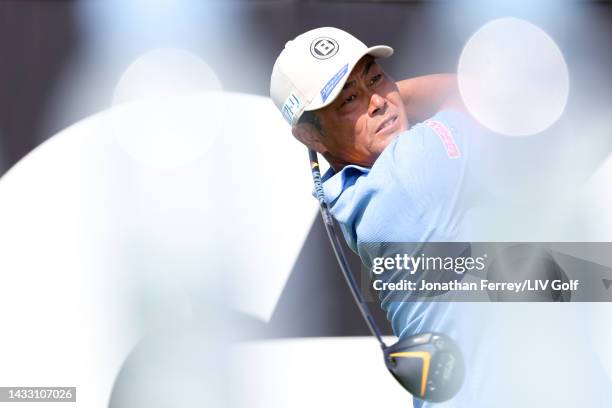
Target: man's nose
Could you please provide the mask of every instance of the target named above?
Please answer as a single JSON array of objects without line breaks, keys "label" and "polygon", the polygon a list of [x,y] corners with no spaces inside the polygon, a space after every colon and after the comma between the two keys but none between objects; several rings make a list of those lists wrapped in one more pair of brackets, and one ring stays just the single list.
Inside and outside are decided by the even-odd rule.
[{"label": "man's nose", "polygon": [[386,99],[385,99],[376,93],[373,93],[370,98],[369,113],[370,117],[380,113],[384,113],[387,104]]}]

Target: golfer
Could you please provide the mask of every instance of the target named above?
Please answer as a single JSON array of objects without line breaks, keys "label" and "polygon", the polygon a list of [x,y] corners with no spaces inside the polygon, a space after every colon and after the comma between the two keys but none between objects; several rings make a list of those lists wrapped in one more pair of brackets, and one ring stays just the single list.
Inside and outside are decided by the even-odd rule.
[{"label": "golfer", "polygon": [[[271,78],[271,97],[299,141],[325,157],[331,167],[323,177],[323,188],[331,213],[340,225],[347,243],[368,268],[374,258],[381,255],[372,243],[392,242],[463,241],[466,235],[463,197],[467,187],[465,182],[469,152],[466,135],[475,132],[475,126],[463,112],[454,75],[432,75],[396,82],[377,64],[377,59],[389,57],[394,51],[388,46],[367,47],[352,35],[336,28],[325,27],[309,31],[288,42],[275,63]],[[382,294],[381,302],[396,335],[401,339],[423,331],[442,332],[458,340],[469,363],[469,349],[477,345],[476,329],[466,304],[397,301],[388,294]],[[462,390],[458,396],[468,397],[470,390]],[[415,407],[421,407],[423,402],[415,399]]]},{"label": "golfer", "polygon": [[464,139],[475,127],[463,112],[454,75],[433,75],[396,82],[378,65],[376,59],[390,57],[394,51],[388,46],[367,47],[352,35],[335,28],[325,27],[309,31],[288,42],[274,65],[270,90],[272,99],[290,125],[294,136],[302,143],[325,157],[332,168],[323,176],[323,185],[327,202],[335,218],[340,224],[350,247],[362,257],[366,256],[359,244],[366,242],[397,242],[452,241],[462,237],[461,214],[454,211],[465,165],[470,152]]},{"label": "golfer", "polygon": [[[433,75],[395,82],[378,64],[376,60],[392,56],[393,50],[387,46],[368,47],[351,35],[337,28],[325,27],[309,31],[288,42],[274,64],[270,89],[271,97],[299,141],[324,156],[331,166],[322,179],[325,199],[349,246],[369,269],[374,258],[382,256],[380,243],[465,242],[478,241],[479,209],[493,202],[481,184],[485,171],[479,165],[483,138],[488,136],[465,112],[458,94],[454,75]],[[562,324],[548,324],[547,320],[533,320],[533,316],[555,316],[554,304],[534,305],[498,304],[400,301],[383,291],[379,299],[395,334],[402,339],[421,332],[442,332],[454,339],[462,349],[466,362],[466,380],[459,394],[439,407],[593,406],[604,407],[612,398],[609,383],[593,353],[579,353],[570,365],[558,356],[549,352],[551,338],[569,344],[566,350],[585,350],[570,342],[562,329],[571,323],[565,317]],[[414,398],[414,407],[424,407],[430,404]],[[394,273],[387,280],[398,280],[402,275]],[[492,216],[485,224],[496,224]]]}]

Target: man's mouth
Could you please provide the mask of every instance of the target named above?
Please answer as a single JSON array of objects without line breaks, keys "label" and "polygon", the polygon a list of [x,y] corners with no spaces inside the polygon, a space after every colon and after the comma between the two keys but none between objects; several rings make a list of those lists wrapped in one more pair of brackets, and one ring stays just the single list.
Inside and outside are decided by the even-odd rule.
[{"label": "man's mouth", "polygon": [[376,134],[380,133],[385,132],[388,130],[392,130],[398,122],[398,117],[397,115],[393,115],[393,116],[386,120],[380,124],[376,131]]}]

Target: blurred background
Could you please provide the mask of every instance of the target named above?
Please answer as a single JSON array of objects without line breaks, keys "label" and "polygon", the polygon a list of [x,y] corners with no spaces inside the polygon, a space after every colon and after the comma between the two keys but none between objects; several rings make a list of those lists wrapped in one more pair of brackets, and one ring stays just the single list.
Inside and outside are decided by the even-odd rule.
[{"label": "blurred background", "polygon": [[226,91],[268,96],[270,72],[275,59],[286,41],[311,28],[332,25],[349,31],[368,44],[390,44],[396,48],[396,57],[382,63],[396,79],[437,72],[456,72],[459,55],[468,38],[480,26],[493,18],[509,16],[522,17],[540,26],[556,41],[570,65],[574,106],[585,100],[594,106],[609,101],[611,82],[606,73],[610,71],[612,51],[606,44],[612,36],[609,21],[612,12],[610,1],[561,0],[532,2],[520,1],[334,1],[293,0],[213,1],[61,1],[5,0],[0,3],[0,81],[0,148],[3,157],[0,168],[3,173],[32,149],[62,129],[111,105],[115,86],[130,63],[148,50],[159,48],[180,48],[193,52],[212,68]]},{"label": "blurred background", "polygon": [[[456,72],[459,56],[467,40],[481,25],[495,18],[510,16],[524,18],[545,30],[559,46],[569,66],[571,88],[566,114],[549,132],[554,133],[565,125],[572,126],[572,113],[580,112],[580,123],[572,127],[573,150],[588,150],[588,166],[558,158],[586,178],[606,156],[612,143],[609,137],[584,137],[589,129],[610,129],[605,120],[612,100],[612,48],[608,46],[612,36],[612,3],[607,1],[558,0],[533,2],[521,1],[374,1],[257,0],[253,1],[119,1],[5,0],[0,3],[0,174],[4,173],[33,149],[58,132],[81,120],[111,107],[118,84],[127,68],[146,52],[161,48],[177,48],[194,54],[212,69],[223,91],[267,97],[272,66],[284,43],[302,32],[318,26],[331,25],[347,30],[368,44],[388,44],[395,47],[396,56],[381,63],[395,79],[440,72]],[[326,265],[335,265],[323,237],[323,230],[316,219],[304,246],[324,255],[314,273],[292,275],[289,289],[306,285],[300,279],[317,279],[315,273],[327,278],[334,275]],[[365,334],[359,319],[345,319],[347,310],[321,306],[328,311],[326,329],[310,327],[307,320],[296,334],[319,333]],[[336,279],[339,291],[333,290],[333,304],[337,307],[336,296],[348,301],[341,279]],[[306,292],[299,290],[285,294],[296,302]],[[231,107],[237,115],[241,107]]]},{"label": "blurred background", "polygon": [[[500,141],[513,159],[506,176],[516,182],[517,176],[543,208],[530,215],[542,224],[526,222],[531,239],[610,240],[612,228],[611,204],[612,96],[612,2],[577,0],[462,0],[450,1],[230,0],[226,1],[116,0],[0,0],[0,248],[5,310],[22,310],[32,318],[46,306],[50,316],[58,298],[65,299],[62,307],[88,328],[79,356],[89,355],[89,344],[104,348],[114,359],[83,360],[66,382],[108,374],[92,398],[108,398],[112,406],[165,406],[160,398],[129,400],[135,380],[144,391],[163,381],[144,372],[192,372],[198,385],[204,380],[214,388],[215,371],[198,372],[200,366],[223,367],[224,338],[271,339],[367,336],[367,331],[339,272],[312,197],[305,150],[292,139],[288,129],[269,100],[269,78],[275,60],[286,42],[308,29],[329,25],[349,31],[369,45],[388,44],[395,48],[395,56],[380,63],[396,79],[441,72],[457,72],[460,57],[470,37],[487,22],[502,17],[519,17],[539,27],[558,45],[569,73],[569,95],[558,120],[528,139],[507,138]],[[585,198],[596,211],[574,225],[559,224]],[[41,333],[28,330],[28,334],[5,337],[3,345],[17,347],[26,336],[34,348]],[[371,306],[386,335],[392,334],[377,303]],[[290,356],[295,347],[263,349],[267,361],[280,350]],[[79,340],[85,326],[67,324],[65,328]],[[377,348],[370,344],[353,343],[356,353]],[[368,382],[363,378],[349,380],[353,390]],[[29,292],[30,282],[42,282],[40,292]],[[351,253],[351,263],[357,271],[360,261]],[[60,332],[54,332],[58,345],[64,340]],[[271,376],[283,375],[283,370],[271,369]],[[520,234],[507,240],[529,240]],[[303,355],[316,353],[318,343]],[[582,230],[588,220],[595,229]],[[200,354],[203,337],[208,349]],[[30,370],[20,374],[24,384]],[[186,397],[184,406],[197,403]]]}]

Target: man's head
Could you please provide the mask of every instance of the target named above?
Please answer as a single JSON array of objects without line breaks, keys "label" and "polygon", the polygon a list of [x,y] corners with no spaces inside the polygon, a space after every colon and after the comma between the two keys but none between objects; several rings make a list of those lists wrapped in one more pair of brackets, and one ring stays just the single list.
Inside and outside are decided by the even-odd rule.
[{"label": "man's head", "polygon": [[368,48],[353,36],[341,30],[325,27],[304,33],[288,43],[275,63],[271,80],[271,97],[287,121],[291,124],[294,136],[307,146],[324,155],[333,167],[338,170],[348,164],[371,166],[395,135],[408,127],[405,111],[396,84],[376,62],[375,58],[389,57],[393,52],[391,48],[384,46]]}]

